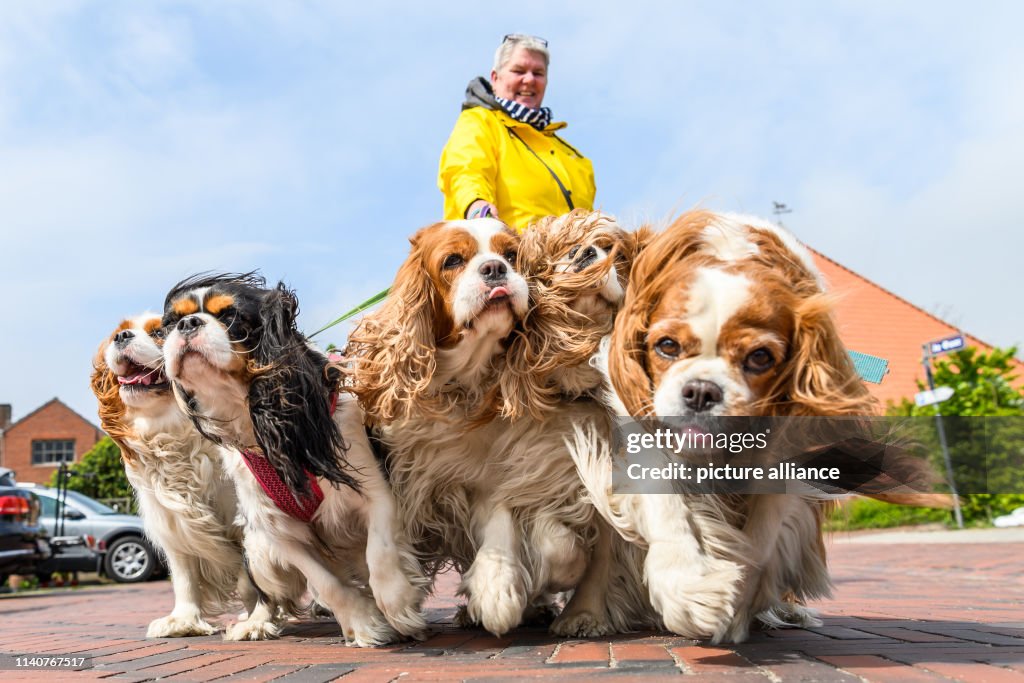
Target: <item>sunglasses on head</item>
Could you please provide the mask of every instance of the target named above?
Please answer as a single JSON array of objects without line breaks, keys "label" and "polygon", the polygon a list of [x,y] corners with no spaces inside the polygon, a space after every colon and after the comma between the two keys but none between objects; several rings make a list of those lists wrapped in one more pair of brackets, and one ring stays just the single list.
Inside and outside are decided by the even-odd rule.
[{"label": "sunglasses on head", "polygon": [[539,42],[543,47],[548,48],[548,40],[539,37],[526,34],[513,33],[511,34],[506,34],[503,38],[503,43],[508,42],[518,42],[529,39]]}]

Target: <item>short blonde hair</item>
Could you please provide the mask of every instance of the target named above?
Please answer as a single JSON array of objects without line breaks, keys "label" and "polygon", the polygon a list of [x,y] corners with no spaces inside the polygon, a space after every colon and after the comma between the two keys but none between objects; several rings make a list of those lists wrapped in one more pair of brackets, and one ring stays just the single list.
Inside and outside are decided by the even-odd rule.
[{"label": "short blonde hair", "polygon": [[508,34],[496,51],[494,58],[493,71],[498,72],[510,59],[516,47],[521,47],[541,55],[548,68],[550,56],[545,42],[533,36],[522,34]]}]

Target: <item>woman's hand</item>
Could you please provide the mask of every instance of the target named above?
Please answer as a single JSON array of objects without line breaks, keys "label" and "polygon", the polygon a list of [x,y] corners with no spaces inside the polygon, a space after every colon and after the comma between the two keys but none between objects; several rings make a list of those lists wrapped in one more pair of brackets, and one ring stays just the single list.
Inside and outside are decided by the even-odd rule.
[{"label": "woman's hand", "polygon": [[495,206],[482,199],[477,199],[469,205],[465,216],[469,219],[488,217],[499,218],[497,210]]}]

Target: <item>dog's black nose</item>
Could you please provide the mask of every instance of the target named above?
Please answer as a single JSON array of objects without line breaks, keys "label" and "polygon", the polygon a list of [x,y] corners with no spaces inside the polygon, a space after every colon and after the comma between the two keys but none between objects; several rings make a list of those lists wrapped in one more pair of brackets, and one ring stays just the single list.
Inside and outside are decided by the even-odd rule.
[{"label": "dog's black nose", "polygon": [[114,335],[114,341],[117,346],[122,347],[127,345],[135,335],[132,330],[123,330]]},{"label": "dog's black nose", "polygon": [[696,412],[705,412],[723,401],[723,391],[716,383],[704,380],[691,380],[682,387],[682,395],[685,405]]},{"label": "dog's black nose", "polygon": [[479,268],[479,272],[485,282],[490,282],[504,280],[507,274],[507,265],[502,261],[494,259],[483,263]]},{"label": "dog's black nose", "polygon": [[598,254],[597,248],[592,245],[578,251],[573,264],[575,272],[579,272],[593,264],[597,260]]},{"label": "dog's black nose", "polygon": [[198,316],[194,315],[189,315],[178,321],[176,328],[179,332],[185,335],[190,335],[194,333],[205,324],[204,320]]}]

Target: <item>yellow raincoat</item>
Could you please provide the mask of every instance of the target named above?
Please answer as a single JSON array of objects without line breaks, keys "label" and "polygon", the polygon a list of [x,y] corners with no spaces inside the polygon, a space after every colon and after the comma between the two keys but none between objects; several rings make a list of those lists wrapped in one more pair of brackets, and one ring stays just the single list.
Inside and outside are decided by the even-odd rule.
[{"label": "yellow raincoat", "polygon": [[[592,162],[555,134],[567,125],[563,122],[553,122],[540,132],[528,124],[515,121],[503,111],[476,106],[462,111],[441,155],[438,180],[438,185],[444,195],[444,219],[449,220],[464,218],[469,205],[479,198],[496,206],[501,220],[521,233],[531,223],[545,216],[564,214],[572,208],[592,209],[596,191]],[[564,186],[568,199],[559,186],[558,181]]]}]

